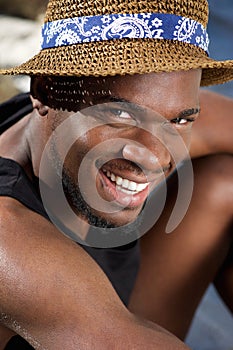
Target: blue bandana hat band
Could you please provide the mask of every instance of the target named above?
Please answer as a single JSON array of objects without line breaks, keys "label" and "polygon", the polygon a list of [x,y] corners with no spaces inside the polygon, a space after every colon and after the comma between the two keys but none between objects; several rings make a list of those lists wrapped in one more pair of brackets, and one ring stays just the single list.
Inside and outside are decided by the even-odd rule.
[{"label": "blue bandana hat band", "polygon": [[195,45],[208,53],[209,38],[204,26],[200,23],[188,18],[179,16],[172,14],[150,13],[141,13],[139,14],[114,14],[98,16],[92,16],[78,17],[50,22],[45,23],[42,29],[42,49],[71,45],[75,44],[126,38],[142,38],[174,40]]}]

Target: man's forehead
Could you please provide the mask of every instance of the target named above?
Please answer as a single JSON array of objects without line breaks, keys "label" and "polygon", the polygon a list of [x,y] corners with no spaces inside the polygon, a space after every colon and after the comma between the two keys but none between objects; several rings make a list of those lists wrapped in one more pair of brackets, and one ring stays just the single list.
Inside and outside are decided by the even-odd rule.
[{"label": "man's forehead", "polygon": [[[87,76],[89,77],[81,76],[82,77],[74,76],[40,76],[32,77],[32,81],[35,82],[35,81],[46,87],[56,87],[64,90],[76,87],[78,90],[85,87],[90,89],[99,88],[103,86],[110,86],[115,87],[116,83],[120,85],[134,83],[138,82],[139,84],[143,80],[148,80],[154,79],[159,80],[161,74],[157,73],[148,73],[146,74],[123,75],[107,76]],[[169,75],[170,77],[170,73],[163,73]]]},{"label": "man's forehead", "polygon": [[59,86],[63,88],[67,88],[76,86],[77,88],[81,88],[85,86],[98,86],[104,84],[109,84],[113,83],[119,78],[123,78],[125,77],[115,76],[109,76],[105,77],[101,76],[80,76],[82,77],[76,76],[39,76],[41,77],[37,77],[43,84],[47,84],[57,86]]},{"label": "man's forehead", "polygon": [[166,73],[153,73],[129,75],[122,76],[118,75],[114,76],[98,77],[91,76],[87,77],[65,76],[49,76],[32,78],[32,95],[45,104],[55,109],[66,109],[69,111],[77,111],[82,106],[96,104],[106,101],[109,96],[113,96],[127,100],[130,102],[153,109],[161,104],[164,110],[164,105],[168,105],[168,95],[170,104],[174,102],[172,108],[179,107],[179,101],[183,101],[188,104],[193,104],[193,96],[197,95],[198,90],[201,77],[201,71],[194,70],[192,71],[185,71]]},{"label": "man's forehead", "polygon": [[90,89],[99,88],[105,86],[111,86],[115,88],[116,84],[122,86],[125,84],[142,84],[154,82],[158,83],[168,81],[170,82],[175,80],[177,81],[182,80],[188,75],[189,80],[193,80],[192,79],[191,73],[198,70],[192,70],[188,71],[168,72],[153,73],[149,73],[129,75],[101,76],[87,76],[89,77],[81,76],[82,77],[74,76],[43,76],[31,78],[38,80],[43,86],[50,87],[56,87],[64,90],[76,87],[78,90],[85,87]]}]

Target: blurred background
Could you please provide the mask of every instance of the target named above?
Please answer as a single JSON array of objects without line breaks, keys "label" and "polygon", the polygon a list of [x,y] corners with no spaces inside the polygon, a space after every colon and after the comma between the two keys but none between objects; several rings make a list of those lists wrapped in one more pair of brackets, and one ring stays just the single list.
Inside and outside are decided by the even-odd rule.
[{"label": "blurred background", "polygon": [[[44,14],[48,1],[49,0],[0,0],[0,68],[12,67],[25,61],[39,51],[40,47],[40,32]],[[29,87],[29,78],[23,77],[8,77],[0,76],[0,102],[1,102],[19,92],[28,91]]]},{"label": "blurred background", "polygon": [[43,13],[46,7],[48,0],[30,0],[32,1],[26,0],[1,0],[0,3],[1,10],[1,14],[9,15],[10,16],[14,16],[22,18],[35,20],[41,13]]}]

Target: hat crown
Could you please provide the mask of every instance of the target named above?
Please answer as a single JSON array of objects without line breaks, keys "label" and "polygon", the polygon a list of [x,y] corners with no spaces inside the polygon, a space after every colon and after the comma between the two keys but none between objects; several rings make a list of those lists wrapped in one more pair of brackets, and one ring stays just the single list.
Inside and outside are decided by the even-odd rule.
[{"label": "hat crown", "polygon": [[87,1],[81,0],[49,0],[48,6],[45,18],[45,22],[50,22],[63,19],[86,16],[108,15],[118,13],[168,13],[189,18],[201,23],[205,27],[207,26],[208,18],[208,5],[207,0],[156,0],[152,1],[148,0],[143,0],[139,1],[135,0],[91,0]]},{"label": "hat crown", "polygon": [[[226,82],[233,79],[233,61],[216,61],[208,57],[206,50],[208,43],[208,37],[206,33],[208,18],[208,0],[84,0],[48,0],[48,6],[45,18],[45,23],[42,29],[42,50],[31,59],[17,67],[10,69],[1,70],[0,74],[16,74],[58,76],[107,76],[169,72],[194,69],[202,69],[201,85],[204,86]],[[122,24],[122,31],[117,30],[113,26],[114,20],[116,25]],[[122,19],[130,17],[130,29],[127,21]]]}]

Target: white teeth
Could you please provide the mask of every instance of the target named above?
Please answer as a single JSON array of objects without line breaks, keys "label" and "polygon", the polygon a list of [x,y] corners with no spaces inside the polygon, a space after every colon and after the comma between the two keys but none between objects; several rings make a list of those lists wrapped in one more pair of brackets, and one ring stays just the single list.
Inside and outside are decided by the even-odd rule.
[{"label": "white teeth", "polygon": [[137,187],[137,184],[136,183],[131,181],[129,184],[128,188],[132,191],[136,191]]},{"label": "white teeth", "polygon": [[119,186],[122,185],[123,181],[123,179],[121,177],[117,176],[116,179],[117,186],[118,184]]},{"label": "white teeth", "polygon": [[129,182],[130,184],[129,180],[125,179],[123,179],[122,187],[127,189],[129,186]]},{"label": "white teeth", "polygon": [[148,184],[146,183],[142,184],[144,183],[140,184],[137,184],[137,191],[141,191],[145,189],[146,188]]},{"label": "white teeth", "polygon": [[132,195],[132,191],[131,191],[119,186],[115,187],[117,188],[117,190],[129,195]]},{"label": "white teeth", "polygon": [[137,183],[133,181],[126,179],[121,178],[123,177],[117,176],[109,171],[107,171],[104,169],[103,168],[103,172],[106,173],[107,177],[111,179],[112,182],[116,182],[117,186],[117,190],[121,190],[123,192],[128,194],[132,194],[132,192],[136,193],[140,192],[145,189],[148,185],[148,183]]}]

